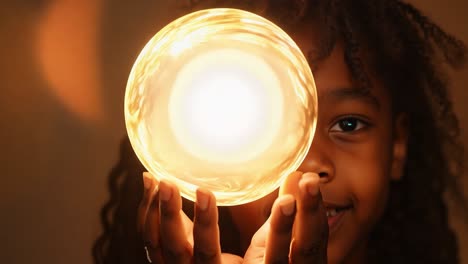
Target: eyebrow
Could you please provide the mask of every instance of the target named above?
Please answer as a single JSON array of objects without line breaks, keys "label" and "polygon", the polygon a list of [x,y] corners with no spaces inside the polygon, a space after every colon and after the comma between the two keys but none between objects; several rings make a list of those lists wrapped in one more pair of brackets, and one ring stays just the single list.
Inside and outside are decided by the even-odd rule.
[{"label": "eyebrow", "polygon": [[362,101],[370,105],[376,109],[376,110],[380,110],[381,106],[377,98],[373,95],[367,90],[362,88],[354,87],[341,87],[343,88],[338,88],[327,91],[323,94],[318,96],[318,100],[330,100],[334,101],[353,100],[357,100]]}]

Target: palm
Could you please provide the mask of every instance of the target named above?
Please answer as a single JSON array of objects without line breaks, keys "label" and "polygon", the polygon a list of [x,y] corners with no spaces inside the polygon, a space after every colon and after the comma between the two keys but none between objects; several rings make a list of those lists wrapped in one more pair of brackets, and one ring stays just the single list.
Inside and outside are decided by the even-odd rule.
[{"label": "palm", "polygon": [[269,230],[270,224],[268,220],[256,233],[253,237],[252,240],[251,244],[245,254],[243,264],[253,264],[264,263],[264,259],[266,250],[266,245],[267,235]]}]

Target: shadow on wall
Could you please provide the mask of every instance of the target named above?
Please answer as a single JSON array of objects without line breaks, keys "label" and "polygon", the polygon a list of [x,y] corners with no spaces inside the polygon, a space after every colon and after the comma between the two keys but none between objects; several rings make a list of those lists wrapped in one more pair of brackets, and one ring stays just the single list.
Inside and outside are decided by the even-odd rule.
[{"label": "shadow on wall", "polygon": [[4,1],[0,3],[0,31],[2,38],[0,45],[1,64],[0,75],[2,81],[0,101],[0,119],[2,123],[0,134],[2,183],[0,187],[0,204],[2,233],[0,259],[6,263],[91,263],[91,246],[100,231],[98,213],[108,194],[105,185],[108,172],[116,160],[120,140],[125,133],[123,118],[123,94],[130,69],[137,55],[152,34],[159,29],[170,14],[167,9],[157,8],[163,1],[139,1],[51,0],[45,1],[22,0],[18,1]]}]

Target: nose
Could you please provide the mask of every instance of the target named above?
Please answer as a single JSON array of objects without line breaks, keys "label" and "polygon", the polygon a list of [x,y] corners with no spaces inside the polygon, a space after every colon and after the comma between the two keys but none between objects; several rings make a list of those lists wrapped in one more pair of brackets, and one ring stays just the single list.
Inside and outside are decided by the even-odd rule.
[{"label": "nose", "polygon": [[323,182],[328,182],[332,181],[335,175],[335,169],[334,164],[332,159],[333,155],[332,152],[332,148],[326,144],[326,138],[322,137],[316,133],[314,138],[310,149],[306,157],[300,166],[298,171],[306,172],[310,172],[317,173]]}]

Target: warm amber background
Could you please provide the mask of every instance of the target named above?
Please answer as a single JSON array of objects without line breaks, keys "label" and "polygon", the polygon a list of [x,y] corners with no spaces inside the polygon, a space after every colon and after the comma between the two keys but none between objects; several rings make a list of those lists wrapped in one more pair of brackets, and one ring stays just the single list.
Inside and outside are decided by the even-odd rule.
[{"label": "warm amber background", "polygon": [[[123,103],[124,89],[129,71],[136,56],[148,39],[164,24],[169,21],[167,0],[137,0],[133,1],[101,0],[9,0],[0,2],[0,78],[1,82],[0,111],[1,128],[0,133],[0,171],[2,179],[0,185],[0,259],[2,263],[43,263],[54,264],[72,263],[82,264],[91,263],[91,244],[99,232],[98,215],[99,208],[108,197],[105,185],[107,172],[117,158],[118,143],[124,134]],[[468,1],[460,0],[412,0],[445,28],[468,42]],[[464,140],[468,143],[468,91],[465,86],[468,80],[468,69],[453,74],[455,106],[462,122]],[[460,235],[461,248],[468,249],[468,225],[463,225],[457,217],[452,220]],[[468,250],[462,250],[464,263],[468,263]]]}]

